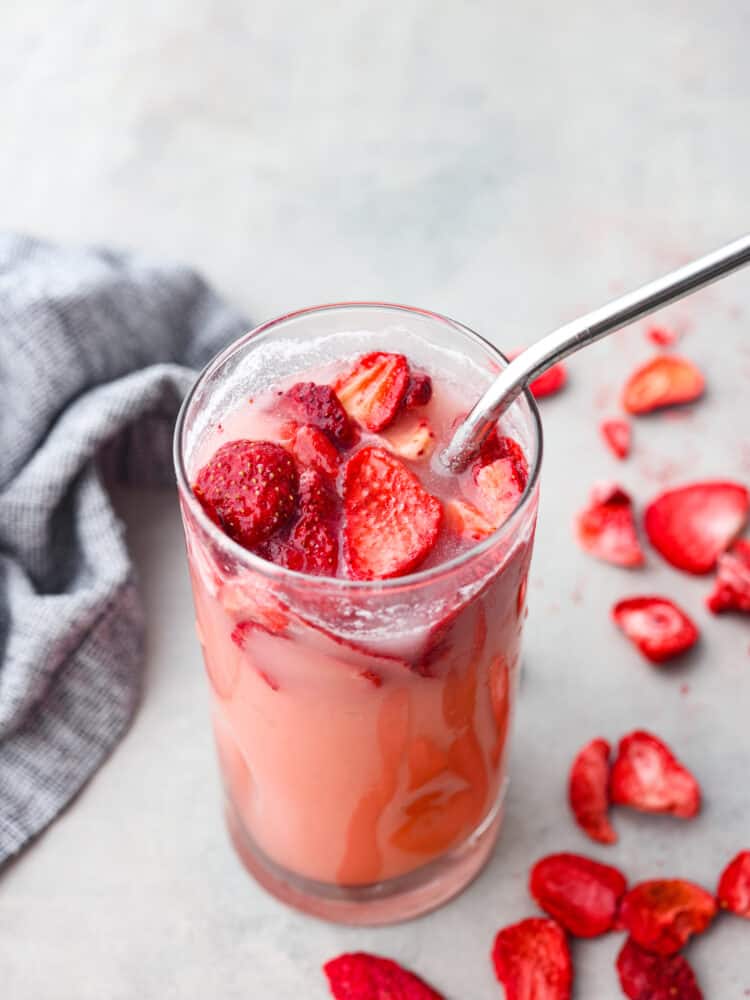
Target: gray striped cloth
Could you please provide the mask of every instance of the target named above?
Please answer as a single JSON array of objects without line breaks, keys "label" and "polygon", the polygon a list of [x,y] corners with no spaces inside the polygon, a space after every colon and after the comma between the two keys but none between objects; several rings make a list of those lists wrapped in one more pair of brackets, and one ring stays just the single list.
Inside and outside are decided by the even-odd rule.
[{"label": "gray striped cloth", "polygon": [[105,485],[113,478],[134,483],[172,483],[171,436],[177,409],[196,372],[212,354],[247,328],[246,321],[219,300],[197,274],[179,266],[160,266],[136,256],[97,249],[66,249],[28,238],[0,234],[0,866],[40,832],[81,788],[121,738],[137,706],[143,653],[143,617],[121,526],[112,509]]}]

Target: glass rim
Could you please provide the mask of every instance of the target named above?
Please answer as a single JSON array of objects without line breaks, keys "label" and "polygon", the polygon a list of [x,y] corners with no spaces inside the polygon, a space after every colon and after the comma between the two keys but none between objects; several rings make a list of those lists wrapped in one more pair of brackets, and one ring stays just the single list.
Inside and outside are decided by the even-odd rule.
[{"label": "glass rim", "polygon": [[187,475],[183,445],[183,435],[186,419],[196,393],[209,377],[249,341],[268,333],[286,321],[319,313],[350,310],[379,309],[418,315],[450,326],[480,346],[492,357],[506,365],[510,361],[496,346],[470,328],[446,315],[416,307],[387,302],[358,300],[323,304],[302,308],[271,319],[253,328],[233,341],[210,360],[199,373],[180,406],[173,435],[173,459],[179,492],[199,525],[218,546],[225,549],[242,565],[275,581],[326,587],[342,592],[370,593],[385,590],[391,592],[423,585],[448,575],[486,553],[512,531],[534,492],[539,478],[543,449],[542,423],[537,405],[528,387],[521,394],[532,419],[532,427],[536,450],[525,488],[516,506],[506,520],[489,536],[444,563],[399,577],[369,580],[355,580],[339,577],[320,576],[286,568],[266,560],[245,548],[228,536],[206,513],[194,494]]}]

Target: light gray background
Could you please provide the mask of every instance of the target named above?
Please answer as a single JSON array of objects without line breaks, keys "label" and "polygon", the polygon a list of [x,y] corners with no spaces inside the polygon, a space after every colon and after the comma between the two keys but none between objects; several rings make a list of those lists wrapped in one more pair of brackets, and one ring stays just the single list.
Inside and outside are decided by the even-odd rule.
[{"label": "light gray background", "polygon": [[[255,320],[318,301],[370,297],[418,304],[454,315],[507,348],[521,344],[577,313],[750,227],[750,5],[739,0],[637,0],[628,4],[573,2],[247,2],[223,0],[5,0],[0,7],[0,221],[5,225],[65,240],[113,242],[188,261],[202,269]],[[616,410],[616,390],[633,363],[650,355],[641,325],[571,363],[571,387],[544,405],[547,454],[526,648],[526,673],[516,728],[507,822],[489,869],[460,898],[428,918],[386,930],[351,931],[297,916],[264,895],[244,876],[225,839],[177,510],[173,495],[120,496],[148,608],[148,658],[144,704],[127,739],[63,818],[0,879],[0,992],[5,1000],[210,997],[324,1000],[321,962],[345,949],[364,948],[399,958],[422,972],[452,1000],[499,997],[487,956],[496,929],[535,911],[524,889],[529,863],[546,852],[576,848],[622,865],[631,878],[680,874],[712,886],[725,861],[749,841],[750,631],[746,620],[712,619],[701,606],[709,581],[679,576],[650,553],[648,570],[632,574],[595,563],[576,550],[570,523],[595,478],[617,476],[643,503],[665,482],[706,475],[750,477],[750,275],[703,293],[665,317],[687,330],[682,347],[706,369],[709,394],[691,413],[638,421],[633,459],[619,466],[598,441],[597,421]],[[653,727],[692,766],[705,788],[705,812],[693,824],[617,813],[620,845],[597,849],[576,830],[565,807],[565,776],[575,749],[594,734],[614,739],[635,726]],[[660,672],[643,663],[608,621],[609,606],[621,595],[655,590],[680,598],[705,630],[703,648],[683,664]],[[688,950],[708,998],[739,999],[750,991],[750,926],[727,917]],[[579,1000],[619,996],[613,965],[620,938],[574,945]]]}]

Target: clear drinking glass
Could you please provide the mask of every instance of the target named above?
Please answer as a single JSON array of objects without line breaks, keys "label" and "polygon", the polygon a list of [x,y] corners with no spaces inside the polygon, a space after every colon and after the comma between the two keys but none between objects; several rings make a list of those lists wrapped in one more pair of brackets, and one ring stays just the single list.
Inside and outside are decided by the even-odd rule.
[{"label": "clear drinking glass", "polygon": [[504,426],[522,444],[529,462],[529,480],[519,506],[496,533],[445,564],[396,579],[361,581],[304,575],[265,561],[234,543],[206,515],[190,490],[202,443],[230,409],[284,377],[373,349],[402,351],[419,369],[431,370],[478,395],[506,361],[498,351],[469,329],[440,315],[399,306],[359,303],[317,307],[268,322],[234,343],[207,366],[183,405],[175,431],[175,461],[200,640],[210,685],[213,724],[224,786],[227,824],[236,849],[248,871],[272,894],[303,911],[346,923],[375,924],[401,920],[433,908],[462,889],[485,863],[499,831],[506,778],[508,732],[516,691],[527,578],[537,511],[542,432],[533,399],[526,393],[504,417]]}]

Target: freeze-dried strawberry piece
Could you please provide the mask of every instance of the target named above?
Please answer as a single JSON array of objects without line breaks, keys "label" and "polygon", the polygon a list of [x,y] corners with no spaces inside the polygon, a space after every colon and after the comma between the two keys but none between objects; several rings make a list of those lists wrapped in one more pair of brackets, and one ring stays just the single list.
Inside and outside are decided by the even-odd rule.
[{"label": "freeze-dried strawberry piece", "polygon": [[648,812],[668,813],[681,818],[691,818],[699,812],[701,795],[699,786],[695,778],[675,757],[665,743],[650,733],[643,731],[635,731],[620,740],[617,757],[612,768],[610,784],[611,802]]},{"label": "freeze-dried strawberry piece", "polygon": [[[562,389],[567,382],[567,367],[560,362],[553,365],[545,372],[529,384],[528,388],[537,400],[556,393]],[[522,349],[516,349],[508,354],[508,359],[512,360],[522,353]]]},{"label": "freeze-dried strawberry piece", "polygon": [[713,590],[706,600],[708,608],[716,614],[726,611],[738,611],[750,613],[750,540],[740,539],[728,551],[719,557],[717,567],[717,574]]},{"label": "freeze-dried strawberry piece", "polygon": [[433,386],[430,376],[424,373],[412,373],[410,377],[409,383],[404,397],[403,404],[406,409],[410,409],[420,407],[426,405],[432,397]]},{"label": "freeze-dried strawberry piece", "polygon": [[747,919],[750,919],[750,849],[740,852],[729,864],[721,875],[717,892],[719,906]]},{"label": "freeze-dried strawberry piece", "polygon": [[638,368],[629,378],[624,388],[622,400],[625,410],[634,414],[647,413],[659,408],[693,401],[702,395],[705,383],[702,373],[690,360],[679,356],[662,354]]},{"label": "freeze-dried strawberry piece", "polygon": [[629,455],[631,444],[631,431],[629,423],[625,420],[621,419],[610,419],[603,421],[600,425],[600,431],[605,442],[615,456],[620,459],[624,459]]},{"label": "freeze-dried strawberry piece", "polygon": [[698,629],[685,612],[669,599],[656,596],[642,596],[622,600],[613,607],[612,614],[614,621],[646,658],[655,663],[662,663],[681,654],[693,646],[699,638]]},{"label": "freeze-dried strawberry piece", "polygon": [[315,469],[307,468],[299,476],[299,510],[298,517],[287,537],[270,539],[260,550],[260,555],[289,569],[316,575],[334,575],[338,564],[338,531],[341,512],[341,504],[332,481]]},{"label": "freeze-dried strawberry piece", "polygon": [[365,447],[350,459],[344,471],[344,540],[345,554],[351,575],[357,579],[382,579],[404,575],[414,569],[425,559],[436,543],[443,516],[441,502],[425,490],[417,478],[397,457],[380,447]]},{"label": "freeze-dried strawberry piece", "polygon": [[328,962],[323,966],[334,1000],[445,1000],[442,996],[421,979],[391,960],[370,954],[360,952],[344,954]]},{"label": "freeze-dried strawberry piece", "polygon": [[342,447],[349,445],[352,440],[352,427],[347,413],[339,398],[331,387],[310,382],[299,382],[284,393],[283,400],[284,407],[297,418],[316,427],[325,433],[333,442]]},{"label": "freeze-dried strawberry piece", "polygon": [[616,843],[617,836],[608,819],[609,800],[610,756],[610,745],[606,740],[597,738],[585,745],[577,755],[571,768],[569,780],[569,802],[578,825],[595,841],[606,844]]},{"label": "freeze-dried strawberry piece", "polygon": [[619,904],[627,885],[624,876],[615,868],[576,854],[562,853],[547,856],[536,863],[531,870],[529,888],[531,895],[542,909],[555,919],[570,933],[580,937],[589,938],[604,934],[615,926]]},{"label": "freeze-dried strawberry piece", "polygon": [[495,529],[479,510],[469,503],[459,499],[454,499],[445,504],[445,518],[447,527],[461,537],[474,541],[480,541],[493,533]]},{"label": "freeze-dried strawberry piece", "polygon": [[571,958],[565,933],[554,920],[542,918],[528,918],[499,931],[495,939],[492,955],[496,976],[505,989],[506,1000],[570,1000],[573,972]]},{"label": "freeze-dried strawberry piece", "polygon": [[627,939],[616,960],[616,966],[623,992],[630,1000],[704,1000],[692,969],[684,957],[678,954],[670,956],[656,955],[642,948],[631,939]]},{"label": "freeze-dried strawberry piece", "polygon": [[482,444],[479,456],[473,467],[473,476],[476,483],[482,468],[499,460],[507,460],[517,490],[522,493],[526,486],[528,479],[528,462],[521,446],[512,438],[499,434],[497,428],[493,428]]},{"label": "freeze-dried strawberry piece", "polygon": [[298,476],[293,459],[279,444],[236,439],[221,446],[199,472],[193,486],[193,492],[210,518],[216,523],[233,539],[247,548],[252,548],[270,536],[288,521],[294,510],[297,497]]},{"label": "freeze-dried strawberry piece", "polygon": [[372,352],[360,358],[351,372],[336,381],[334,387],[347,413],[372,432],[379,432],[389,425],[397,415],[408,389],[410,377],[408,361],[404,355],[381,352]]},{"label": "freeze-dried strawberry piece", "polygon": [[655,498],[646,509],[644,517],[645,529],[652,544],[666,560],[679,569],[695,574],[707,573],[713,568],[719,555],[726,549],[741,531],[747,519],[750,506],[750,492],[741,484],[729,481],[705,481],[666,491]]},{"label": "freeze-dried strawberry piece", "polygon": [[330,477],[336,476],[338,469],[340,458],[338,450],[325,433],[319,429],[309,424],[304,424],[297,428],[290,443],[291,451],[298,462],[303,466],[310,467]]},{"label": "freeze-dried strawberry piece", "polygon": [[512,461],[506,457],[482,466],[476,474],[476,483],[478,490],[477,500],[483,512],[495,529],[502,525],[519,504],[522,494],[517,484],[517,480]]},{"label": "freeze-dried strawberry piece", "polygon": [[630,889],[623,898],[620,909],[620,924],[641,947],[661,955],[672,955],[679,951],[691,936],[702,932],[708,927],[716,914],[717,908],[713,895],[694,883],[678,879],[644,881]]},{"label": "freeze-dried strawberry piece", "polygon": [[393,427],[382,434],[383,443],[396,454],[411,461],[420,461],[429,457],[435,447],[435,435],[428,421],[415,414],[405,414]]},{"label": "freeze-dried strawberry piece", "polygon": [[644,557],[637,535],[631,498],[622,488],[615,484],[601,484],[592,489],[589,506],[578,514],[576,525],[578,541],[583,549],[598,558],[625,567],[635,567],[644,564]]},{"label": "freeze-dried strawberry piece", "polygon": [[675,344],[679,338],[677,331],[662,327],[651,327],[646,332],[646,337],[655,345],[661,347],[669,347]]}]

